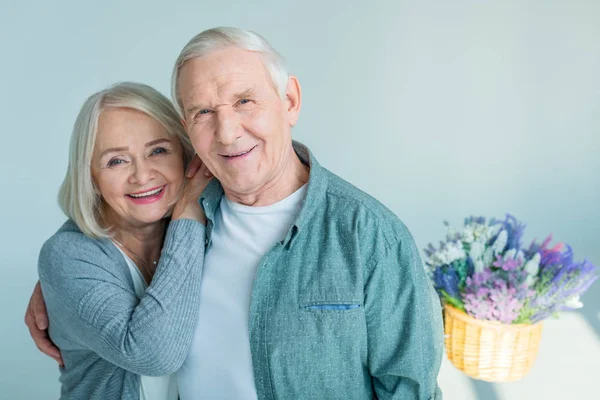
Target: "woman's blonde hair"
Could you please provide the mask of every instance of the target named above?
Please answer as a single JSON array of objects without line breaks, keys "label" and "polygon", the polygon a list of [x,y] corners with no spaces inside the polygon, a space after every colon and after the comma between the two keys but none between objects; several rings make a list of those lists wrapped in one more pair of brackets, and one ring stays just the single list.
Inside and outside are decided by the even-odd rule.
[{"label": "woman's blonde hair", "polygon": [[177,136],[182,143],[184,155],[184,162],[186,166],[194,153],[192,146],[181,122],[180,117],[170,101],[158,91],[144,84],[129,82],[121,82],[94,94],[85,101],[79,113],[74,126],[71,138],[67,172],[59,191],[58,202],[64,213],[76,223],[83,233],[92,238],[101,238],[110,237],[109,230],[101,225],[102,212],[102,201],[94,186],[91,171],[91,161],[95,143],[99,118],[103,110],[107,108],[130,108],[144,113],[158,121],[167,131],[170,135]]}]

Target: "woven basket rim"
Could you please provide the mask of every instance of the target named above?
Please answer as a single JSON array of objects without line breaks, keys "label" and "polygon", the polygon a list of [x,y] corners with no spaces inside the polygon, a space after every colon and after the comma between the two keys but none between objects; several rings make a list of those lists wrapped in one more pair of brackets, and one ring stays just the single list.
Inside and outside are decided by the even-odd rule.
[{"label": "woven basket rim", "polygon": [[505,330],[533,330],[539,328],[537,327],[543,323],[541,321],[534,324],[507,324],[497,321],[479,320],[473,317],[449,304],[444,304],[445,311],[450,314],[453,319],[461,320],[466,323],[487,328],[493,328]]}]

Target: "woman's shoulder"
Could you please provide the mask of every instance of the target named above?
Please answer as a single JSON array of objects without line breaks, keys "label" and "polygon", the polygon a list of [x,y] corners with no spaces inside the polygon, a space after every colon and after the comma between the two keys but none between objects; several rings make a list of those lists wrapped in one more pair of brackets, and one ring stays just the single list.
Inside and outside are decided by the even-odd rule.
[{"label": "woman's shoulder", "polygon": [[67,254],[94,251],[94,250],[101,251],[101,239],[94,239],[87,236],[80,230],[73,220],[69,219],[47,240],[42,247],[42,252],[55,252]]},{"label": "woman's shoulder", "polygon": [[111,249],[107,239],[96,239],[86,236],[77,226],[74,221],[68,220],[44,243],[40,251],[38,262],[38,269],[41,276],[47,272],[57,273],[73,264],[85,263],[86,264],[105,264],[109,261],[115,261],[115,249]]}]

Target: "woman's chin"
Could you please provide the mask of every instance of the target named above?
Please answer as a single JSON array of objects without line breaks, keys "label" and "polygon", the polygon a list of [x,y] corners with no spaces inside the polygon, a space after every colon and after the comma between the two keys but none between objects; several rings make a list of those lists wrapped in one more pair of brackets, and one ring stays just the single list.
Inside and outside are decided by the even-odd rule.
[{"label": "woman's chin", "polygon": [[147,225],[151,225],[159,222],[171,215],[171,208],[161,207],[163,208],[151,210],[146,210],[146,212],[141,213],[137,213],[130,218],[132,225],[142,226]]}]

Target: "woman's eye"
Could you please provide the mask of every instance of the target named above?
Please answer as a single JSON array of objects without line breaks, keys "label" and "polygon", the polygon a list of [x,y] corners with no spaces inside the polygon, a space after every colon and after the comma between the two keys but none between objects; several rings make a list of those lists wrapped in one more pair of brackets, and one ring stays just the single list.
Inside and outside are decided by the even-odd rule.
[{"label": "woman's eye", "polygon": [[153,149],[151,153],[151,155],[154,155],[168,153],[168,150],[166,148],[162,147],[158,147],[154,149]]},{"label": "woman's eye", "polygon": [[121,159],[112,159],[108,162],[107,166],[109,167],[112,167],[120,165],[124,163],[125,161]]}]

